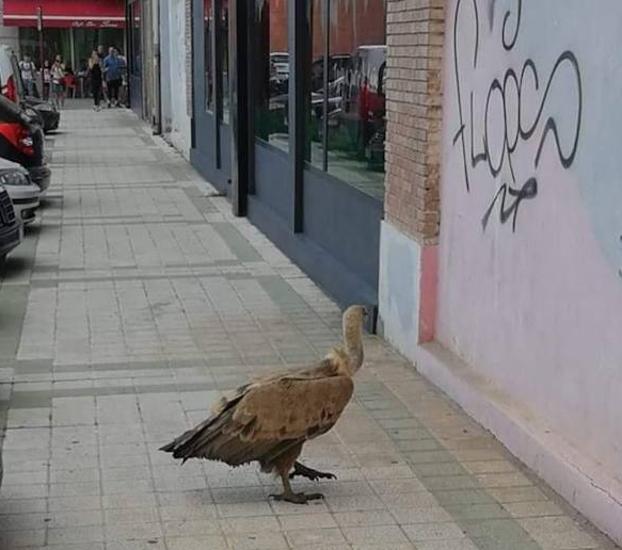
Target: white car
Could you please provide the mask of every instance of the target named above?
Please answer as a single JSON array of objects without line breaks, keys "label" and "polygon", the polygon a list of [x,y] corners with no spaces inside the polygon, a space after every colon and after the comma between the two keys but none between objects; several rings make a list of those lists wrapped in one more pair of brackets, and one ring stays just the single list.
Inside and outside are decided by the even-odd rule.
[{"label": "white car", "polygon": [[8,193],[12,201],[16,216],[24,224],[29,224],[35,220],[35,212],[39,205],[41,193],[40,187],[33,183],[27,170],[20,165],[2,158],[0,158],[0,186],[4,187]]}]

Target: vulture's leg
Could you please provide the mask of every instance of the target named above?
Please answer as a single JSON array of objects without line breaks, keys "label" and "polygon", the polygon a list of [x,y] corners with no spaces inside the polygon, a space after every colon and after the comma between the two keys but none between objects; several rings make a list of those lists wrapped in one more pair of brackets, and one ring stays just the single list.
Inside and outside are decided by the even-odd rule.
[{"label": "vulture's leg", "polygon": [[302,448],[302,442],[283,453],[273,461],[274,469],[280,476],[283,484],[284,490],[283,494],[279,495],[269,495],[277,501],[285,501],[298,504],[304,504],[311,500],[322,499],[323,495],[318,493],[314,494],[293,493],[289,479],[289,473],[301,452]]},{"label": "vulture's leg", "polygon": [[278,501],[284,501],[297,504],[305,504],[311,500],[315,500],[324,498],[323,494],[317,493],[310,494],[300,493],[294,493],[291,488],[289,477],[287,472],[279,472],[284,488],[283,494],[273,494],[269,496]]},{"label": "vulture's leg", "polygon": [[290,479],[292,479],[298,476],[304,477],[313,481],[317,481],[319,479],[337,479],[336,475],[331,473],[325,472],[321,472],[305,466],[299,462],[297,460],[294,464],[294,471],[288,475]]}]

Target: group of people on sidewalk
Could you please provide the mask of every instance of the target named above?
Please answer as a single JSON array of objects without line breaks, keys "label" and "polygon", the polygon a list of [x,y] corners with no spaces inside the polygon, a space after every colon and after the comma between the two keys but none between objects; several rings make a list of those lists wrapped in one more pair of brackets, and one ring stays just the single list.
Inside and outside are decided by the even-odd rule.
[{"label": "group of people on sidewalk", "polygon": [[97,49],[93,51],[89,60],[89,77],[91,89],[94,101],[94,110],[98,111],[101,110],[101,102],[105,97],[108,108],[120,106],[119,99],[119,93],[123,80],[123,76],[126,69],[126,62],[115,47],[110,47],[106,56],[104,47],[100,45]]},{"label": "group of people on sidewalk", "polygon": [[[47,60],[43,61],[42,74],[42,95],[43,99],[48,99],[59,109],[63,107],[67,93],[74,93],[76,86],[76,78],[71,68],[65,66],[61,55],[56,55],[52,64]],[[19,64],[22,80],[26,89],[27,96],[37,96],[36,78],[37,68],[35,64],[27,54]]]},{"label": "group of people on sidewalk", "polygon": [[[88,78],[94,102],[94,110],[101,110],[102,99],[106,100],[108,107],[120,106],[119,97],[127,65],[126,60],[113,45],[106,51],[103,45],[99,45],[91,54],[88,63]],[[48,60],[44,61],[42,69],[42,98],[50,100],[57,109],[64,107],[66,95],[75,93],[77,79],[70,67],[65,66],[61,55],[56,55],[52,64]],[[37,67],[28,55],[25,55],[19,65],[22,79],[28,95],[33,96],[37,95],[36,87]]]}]

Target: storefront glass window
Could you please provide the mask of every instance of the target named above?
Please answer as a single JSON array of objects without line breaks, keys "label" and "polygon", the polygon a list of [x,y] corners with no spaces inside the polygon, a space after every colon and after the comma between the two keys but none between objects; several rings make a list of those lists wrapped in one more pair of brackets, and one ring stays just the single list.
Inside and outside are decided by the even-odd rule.
[{"label": "storefront glass window", "polygon": [[288,95],[290,63],[288,49],[288,0],[255,0],[254,45],[251,51],[254,56],[252,65],[254,72],[253,80],[255,107],[255,134],[257,138],[283,150],[288,150]]},{"label": "storefront glass window", "polygon": [[214,110],[214,105],[212,59],[212,43],[213,13],[212,0],[204,0],[204,64],[205,76],[206,98],[206,108],[209,112]]},{"label": "storefront glass window", "polygon": [[141,16],[141,2],[133,2],[131,6],[131,19],[132,23],[131,36],[132,54],[131,71],[134,76],[141,76],[142,52]]},{"label": "storefront glass window", "polygon": [[[45,28],[43,34],[43,59],[52,61],[56,55],[61,55],[63,59],[67,63],[71,63],[71,44],[70,29],[54,28]],[[40,63],[39,32],[36,28],[19,28],[19,38],[21,53],[30,55],[38,67]]]},{"label": "storefront glass window", "polygon": [[222,82],[222,92],[223,96],[222,101],[223,105],[222,114],[222,118],[223,122],[228,123],[230,114],[229,81],[229,44],[228,35],[229,9],[227,0],[222,0],[220,24],[220,32],[219,41],[221,45],[221,52],[222,56],[221,63],[222,70],[221,74]]},{"label": "storefront glass window", "polygon": [[[307,138],[310,142],[310,161],[336,177],[381,200],[384,194],[385,98],[384,82],[386,71],[386,47],[385,0],[311,0],[312,57],[310,82],[311,90]],[[324,81],[324,65],[328,67],[327,82]]]}]

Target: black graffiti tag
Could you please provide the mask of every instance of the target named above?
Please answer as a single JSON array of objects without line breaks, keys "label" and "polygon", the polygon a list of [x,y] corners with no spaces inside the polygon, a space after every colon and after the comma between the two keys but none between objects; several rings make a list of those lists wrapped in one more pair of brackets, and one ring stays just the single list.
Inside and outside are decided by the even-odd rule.
[{"label": "black graffiti tag", "polygon": [[[548,77],[535,114],[530,117],[526,114],[526,92],[539,93],[541,89],[540,73],[534,60],[528,58],[523,64],[519,74],[511,67],[507,68],[502,79],[494,78],[488,89],[484,104],[481,149],[476,152],[476,139],[474,121],[474,108],[475,94],[472,89],[469,93],[468,119],[463,104],[464,93],[462,89],[464,70],[477,70],[479,56],[480,26],[477,0],[457,0],[454,16],[453,38],[454,44],[454,65],[460,126],[453,139],[454,146],[460,141],[466,189],[471,190],[471,170],[481,163],[486,163],[491,176],[495,179],[509,175],[510,182],[503,182],[493,197],[490,205],[482,219],[482,225],[485,230],[495,208],[499,202],[499,220],[503,225],[511,218],[514,232],[521,201],[535,199],[538,193],[538,178],[532,174],[525,180],[524,184],[517,186],[517,176],[512,157],[521,144],[529,143],[535,138],[537,145],[533,166],[534,174],[539,166],[546,140],[552,136],[560,163],[566,170],[573,164],[578,148],[581,129],[583,102],[582,79],[578,61],[573,51],[567,50],[559,55]],[[575,131],[570,137],[571,148],[565,151],[561,143],[556,119],[552,116],[545,117],[545,110],[548,105],[552,86],[564,68],[569,68],[576,80],[577,101]],[[501,45],[506,52],[513,50],[519,38],[521,29],[522,0],[517,0],[516,11],[508,10],[504,15],[501,36]],[[472,55],[472,67],[461,68],[457,39],[469,30],[463,27],[462,12],[470,4],[472,18],[465,20],[472,24],[474,43]],[[503,114],[503,143],[492,144],[490,140],[489,129],[491,102],[496,96],[501,102]],[[515,118],[510,120],[509,104],[513,98],[517,108]],[[493,158],[492,150],[501,150],[497,158]],[[467,130],[471,150],[467,152]]]}]

